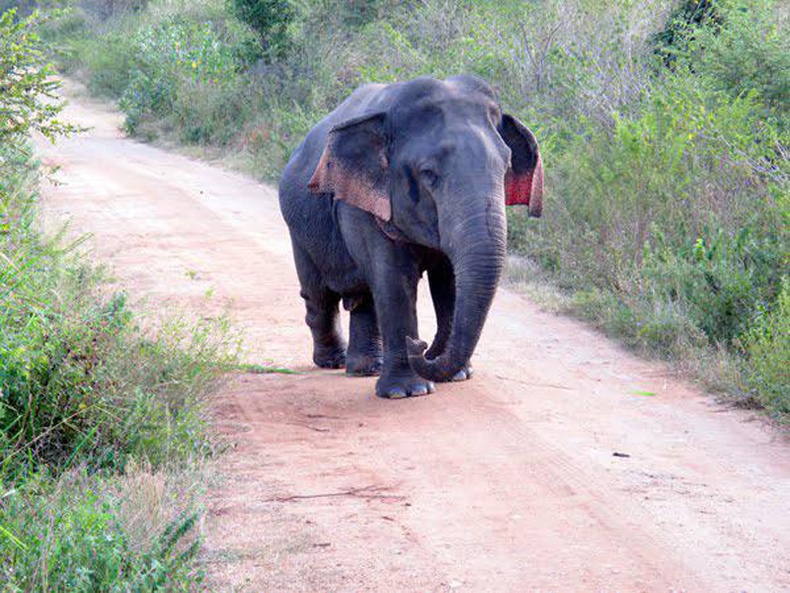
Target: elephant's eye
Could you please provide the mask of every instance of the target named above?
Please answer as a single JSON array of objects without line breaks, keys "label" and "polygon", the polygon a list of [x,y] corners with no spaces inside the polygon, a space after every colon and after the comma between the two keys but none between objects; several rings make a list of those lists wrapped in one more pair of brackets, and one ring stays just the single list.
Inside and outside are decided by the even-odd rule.
[{"label": "elephant's eye", "polygon": [[435,171],[428,168],[424,168],[420,170],[420,177],[424,184],[428,187],[434,189],[438,184],[439,178]]}]

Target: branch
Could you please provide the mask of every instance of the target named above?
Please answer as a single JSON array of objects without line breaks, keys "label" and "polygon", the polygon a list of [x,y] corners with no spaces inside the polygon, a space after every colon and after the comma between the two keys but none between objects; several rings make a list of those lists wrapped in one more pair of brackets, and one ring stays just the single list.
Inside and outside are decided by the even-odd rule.
[{"label": "branch", "polygon": [[299,494],[268,499],[264,502],[286,502],[311,499],[337,497],[348,496],[369,499],[393,499],[400,500],[405,499],[405,496],[388,494],[376,494],[383,490],[390,490],[391,487],[369,485],[364,487],[350,489],[336,492],[309,494]]}]

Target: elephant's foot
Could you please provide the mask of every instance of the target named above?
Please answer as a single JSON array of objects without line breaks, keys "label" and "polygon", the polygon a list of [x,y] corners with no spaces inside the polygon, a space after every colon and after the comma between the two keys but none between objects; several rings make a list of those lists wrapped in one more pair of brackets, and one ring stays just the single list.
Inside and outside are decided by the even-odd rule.
[{"label": "elephant's foot", "polygon": [[382,366],[382,359],[380,355],[361,355],[347,354],[346,369],[347,374],[353,376],[365,377],[372,376],[377,376],[381,374]]},{"label": "elephant's foot", "polygon": [[314,363],[320,368],[329,369],[336,369],[343,368],[346,364],[346,353],[344,348],[340,346],[315,346],[313,356]]},{"label": "elephant's foot", "polygon": [[391,373],[380,377],[376,385],[376,396],[388,399],[400,399],[409,397],[426,395],[435,392],[435,386],[433,382],[425,379],[408,370],[401,373]]},{"label": "elephant's foot", "polygon": [[471,379],[473,375],[473,368],[467,364],[453,376],[450,380],[452,382],[456,382],[465,381]]}]

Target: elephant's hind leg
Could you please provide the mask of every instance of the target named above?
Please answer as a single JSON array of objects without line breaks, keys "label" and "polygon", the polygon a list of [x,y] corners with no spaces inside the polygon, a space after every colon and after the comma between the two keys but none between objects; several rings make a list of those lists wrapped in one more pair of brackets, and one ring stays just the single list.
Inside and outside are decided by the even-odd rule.
[{"label": "elephant's hind leg", "polygon": [[329,368],[333,369],[342,368],[346,362],[346,348],[340,329],[339,308],[340,296],[327,288],[320,291],[307,292],[303,290],[301,294],[305,301],[307,311],[305,320],[311,330],[314,344],[313,353],[313,359],[316,365],[322,368]]},{"label": "elephant's hind leg", "polygon": [[382,342],[372,296],[368,294],[361,297],[344,301],[346,307],[350,312],[350,320],[349,343],[347,354],[346,372],[350,375],[361,376],[376,376],[380,374],[382,366]]},{"label": "elephant's hind leg", "polygon": [[320,271],[306,252],[293,240],[294,256],[301,288],[300,295],[304,300],[306,308],[305,320],[312,333],[313,341],[313,360],[320,368],[342,368],[346,361],[346,345],[341,333],[339,309],[340,295],[325,286]]}]

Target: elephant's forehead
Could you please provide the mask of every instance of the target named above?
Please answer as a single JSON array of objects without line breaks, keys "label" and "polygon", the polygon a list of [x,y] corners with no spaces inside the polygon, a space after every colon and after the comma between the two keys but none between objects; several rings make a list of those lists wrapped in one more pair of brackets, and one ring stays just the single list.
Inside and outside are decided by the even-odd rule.
[{"label": "elephant's forehead", "polygon": [[487,119],[495,119],[498,109],[495,103],[489,99],[480,95],[465,96],[460,95],[440,95],[409,103],[401,103],[392,113],[396,133],[402,130],[412,134],[421,130],[435,132],[437,127],[448,128],[482,123]]}]

